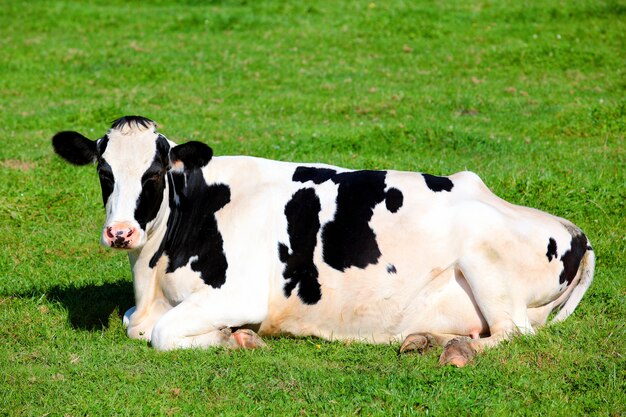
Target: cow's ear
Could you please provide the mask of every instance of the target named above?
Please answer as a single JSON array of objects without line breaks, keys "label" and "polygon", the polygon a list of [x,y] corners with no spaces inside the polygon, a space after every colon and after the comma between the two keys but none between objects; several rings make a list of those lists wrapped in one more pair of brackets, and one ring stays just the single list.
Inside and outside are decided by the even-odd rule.
[{"label": "cow's ear", "polygon": [[206,166],[212,158],[213,152],[209,146],[203,143],[195,141],[191,141],[174,147],[170,150],[170,164],[173,169],[181,169],[190,170]]},{"label": "cow's ear", "polygon": [[96,142],[89,139],[77,132],[71,131],[62,131],[53,136],[52,141],[53,148],[57,154],[70,163],[77,165],[84,165],[93,162],[97,159],[97,147]]}]

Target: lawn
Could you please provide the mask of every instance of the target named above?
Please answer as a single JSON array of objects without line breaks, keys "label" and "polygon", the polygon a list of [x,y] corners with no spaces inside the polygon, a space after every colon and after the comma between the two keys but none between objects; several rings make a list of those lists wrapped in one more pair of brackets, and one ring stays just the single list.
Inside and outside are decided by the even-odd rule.
[{"label": "lawn", "polygon": [[[626,415],[626,1],[517,1],[245,1],[0,1],[0,351],[0,416],[192,415],[234,416],[575,415]],[[596,279],[577,310],[566,322],[541,329],[535,337],[519,337],[485,353],[464,369],[438,366],[439,348],[423,355],[396,356],[397,345],[346,344],[315,339],[268,338],[269,349],[236,352],[219,349],[161,353],[126,337],[119,316],[133,304],[130,268],[125,255],[98,246],[104,214],[95,169],[69,166],[53,155],[49,139],[59,130],[76,130],[97,139],[115,118],[137,113],[158,121],[162,133],[174,141],[200,140],[212,146],[216,155],[241,154],[293,161],[323,162],[358,169],[392,168],[444,175],[467,169],[477,172],[495,193],[513,203],[535,207],[572,220],[586,232],[597,254]]]}]

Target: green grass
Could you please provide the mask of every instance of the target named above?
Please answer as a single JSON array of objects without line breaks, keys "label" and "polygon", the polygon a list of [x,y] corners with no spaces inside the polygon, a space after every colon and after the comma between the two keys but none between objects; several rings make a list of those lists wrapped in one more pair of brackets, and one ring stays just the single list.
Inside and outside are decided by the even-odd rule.
[{"label": "green grass", "polygon": [[[0,416],[154,415],[380,415],[626,415],[626,278],[626,5],[624,1],[471,2],[353,1],[145,1],[138,4],[122,1],[0,1],[0,360]],[[389,168],[446,174],[465,169],[476,171],[497,194],[512,202],[531,206],[568,218],[584,229],[597,251],[596,279],[576,312],[565,322],[489,350],[464,370],[437,366],[439,349],[421,356],[396,356],[397,346],[346,345],[313,339],[269,339],[269,350],[246,352],[215,350],[160,353],[125,337],[119,315],[134,302],[126,256],[99,247],[98,238],[104,217],[95,170],[70,167],[51,154],[50,138],[56,131],[72,129],[98,138],[113,119],[128,113],[155,118],[162,132],[175,141],[203,140],[218,154],[247,154],[283,160],[324,162],[354,168]]]}]

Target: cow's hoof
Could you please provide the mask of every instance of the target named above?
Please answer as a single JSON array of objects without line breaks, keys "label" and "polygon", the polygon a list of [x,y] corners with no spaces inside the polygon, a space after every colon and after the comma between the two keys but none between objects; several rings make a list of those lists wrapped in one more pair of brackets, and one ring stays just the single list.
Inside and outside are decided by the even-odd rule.
[{"label": "cow's hoof", "polygon": [[136,310],[136,306],[132,307],[125,312],[122,320],[123,326],[124,328],[128,328],[130,325],[130,320],[132,315]]},{"label": "cow's hoof", "polygon": [[251,349],[262,348],[267,346],[260,336],[253,331],[249,329],[239,329],[233,333],[231,337],[232,337],[235,343],[234,348],[236,349],[240,348]]},{"label": "cow's hoof", "polygon": [[469,339],[461,339],[457,338],[452,340],[446,344],[443,352],[440,357],[439,362],[442,365],[453,365],[457,367],[462,367],[469,363],[476,354],[476,350],[471,345]]},{"label": "cow's hoof", "polygon": [[427,350],[434,345],[433,341],[431,336],[427,334],[422,334],[416,333],[410,335],[406,337],[399,349],[399,354],[401,354],[416,351],[420,354],[424,353]]}]

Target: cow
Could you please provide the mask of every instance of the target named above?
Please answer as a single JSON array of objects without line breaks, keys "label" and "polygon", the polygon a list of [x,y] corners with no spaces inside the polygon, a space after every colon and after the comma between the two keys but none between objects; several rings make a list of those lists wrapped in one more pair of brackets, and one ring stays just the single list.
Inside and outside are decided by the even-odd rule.
[{"label": "cow", "polygon": [[511,204],[494,195],[474,172],[461,172],[448,176],[387,170],[350,170],[325,164],[284,162],[246,156],[215,156],[208,145],[194,141],[178,145],[159,133],[155,121],[139,116],[125,116],[115,121],[105,135],[94,141],[74,131],[61,131],[51,138],[55,152],[73,165],[97,164],[106,218],[101,236],[102,245],[127,252],[130,261],[136,305],[123,315],[128,337],[145,340],[157,350],[212,347],[253,348],[266,345],[262,337],[282,334],[371,343],[398,343],[400,352],[423,351],[432,346],[444,346],[439,363],[464,366],[481,351],[517,334],[533,334],[554,313],[551,322],[561,322],[573,312],[593,280],[595,256],[586,235],[569,221],[534,209]]}]

